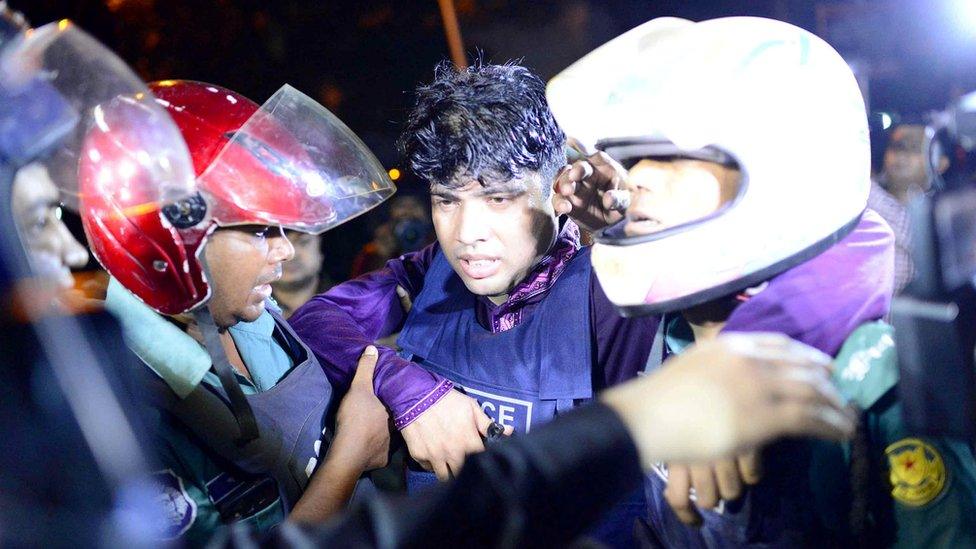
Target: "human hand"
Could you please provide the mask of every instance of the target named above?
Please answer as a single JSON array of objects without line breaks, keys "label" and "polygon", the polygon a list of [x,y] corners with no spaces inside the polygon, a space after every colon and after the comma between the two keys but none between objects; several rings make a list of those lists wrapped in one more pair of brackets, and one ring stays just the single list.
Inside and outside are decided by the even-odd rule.
[{"label": "human hand", "polygon": [[649,470],[655,462],[700,462],[750,450],[781,436],[811,436],[831,440],[847,439],[854,433],[856,415],[845,407],[839,394],[830,382],[830,358],[819,351],[778,334],[725,334],[714,340],[695,344],[687,351],[668,360],[662,368],[652,374],[605,391],[601,399],[617,412],[633,437],[645,468]]},{"label": "human hand", "polygon": [[485,450],[482,437],[486,437],[492,421],[481,409],[476,400],[457,391],[452,390],[408,425],[400,430],[412,458],[427,470],[432,470],[441,481],[446,480],[459,473],[467,454],[476,453]]},{"label": "human hand", "polygon": [[329,459],[344,459],[348,464],[361,472],[383,467],[387,464],[390,442],[389,415],[386,409],[375,395],[373,388],[373,375],[378,355],[376,347],[369,345],[364,351],[360,358],[356,372],[349,389],[339,406],[336,423],[336,435],[330,448]]},{"label": "human hand", "polygon": [[626,170],[604,152],[598,152],[582,160],[578,160],[565,167],[559,172],[553,185],[552,204],[556,215],[568,214],[580,227],[592,232],[602,229],[623,219],[626,208],[629,202],[629,193],[625,190]]},{"label": "human hand", "polygon": [[700,525],[702,520],[698,509],[715,509],[721,501],[734,501],[742,495],[744,485],[755,485],[761,478],[761,462],[758,450],[753,450],[732,458],[725,458],[702,464],[667,464],[668,478],[664,496],[669,505],[683,523],[694,526]]},{"label": "human hand", "polygon": [[305,491],[290,513],[288,519],[293,522],[303,524],[317,524],[327,520],[344,509],[350,499],[363,472],[384,466],[387,462],[389,449],[389,417],[384,407],[373,393],[372,384],[377,354],[376,347],[368,346],[361,355],[353,381],[338,410],[336,434],[323,463],[314,472]]}]

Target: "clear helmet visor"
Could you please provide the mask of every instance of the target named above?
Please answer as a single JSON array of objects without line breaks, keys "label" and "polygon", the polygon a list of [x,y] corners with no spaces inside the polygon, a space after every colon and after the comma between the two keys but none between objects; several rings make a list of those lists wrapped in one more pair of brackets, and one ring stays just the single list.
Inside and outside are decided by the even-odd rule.
[{"label": "clear helmet visor", "polygon": [[[195,193],[194,173],[191,160],[181,134],[166,112],[157,104],[143,82],[121,59],[86,33],[65,20],[29,31],[5,46],[0,54],[0,103],[17,112],[5,112],[0,106],[0,124],[15,123],[11,131],[0,131],[3,147],[16,163],[36,159],[59,190],[66,206],[78,210],[83,178],[90,178],[93,183],[115,180],[111,193],[127,193],[145,202],[155,204],[181,200]],[[78,173],[81,157],[87,158],[88,173]],[[100,185],[84,192],[100,192]]]},{"label": "clear helmet visor", "polygon": [[362,141],[334,115],[320,104],[291,86],[285,85],[257,110],[240,129],[227,136],[229,140],[198,180],[198,186],[210,203],[212,216],[219,225],[261,224],[276,225],[307,233],[320,233],[374,208],[394,193],[395,188],[386,171]]}]

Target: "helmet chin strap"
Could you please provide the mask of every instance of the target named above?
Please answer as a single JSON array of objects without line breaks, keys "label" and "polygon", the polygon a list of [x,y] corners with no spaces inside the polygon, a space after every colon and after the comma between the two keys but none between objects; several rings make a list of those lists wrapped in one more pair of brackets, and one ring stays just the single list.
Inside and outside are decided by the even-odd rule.
[{"label": "helmet chin strap", "polygon": [[[205,346],[211,358],[212,364],[240,429],[240,435],[236,441],[238,445],[243,445],[257,438],[259,434],[256,420],[252,409],[235,377],[235,372],[227,357],[220,339],[220,332],[214,321],[209,308],[204,304],[193,311],[193,315],[203,335]],[[208,264],[205,258],[205,253],[201,253],[199,258],[208,281],[213,281]]]}]

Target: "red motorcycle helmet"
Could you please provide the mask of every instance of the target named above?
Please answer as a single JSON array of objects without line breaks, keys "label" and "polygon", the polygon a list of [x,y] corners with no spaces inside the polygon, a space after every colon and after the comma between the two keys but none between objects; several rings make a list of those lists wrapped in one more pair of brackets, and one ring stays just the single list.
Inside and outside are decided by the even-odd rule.
[{"label": "red motorcycle helmet", "polygon": [[103,123],[92,128],[86,138],[79,163],[80,208],[83,225],[95,256],[120,283],[158,312],[175,315],[192,309],[208,300],[210,289],[199,257],[209,235],[217,226],[272,225],[317,234],[372,208],[391,195],[395,189],[380,164],[348,128],[321,105],[287,85],[260,107],[248,98],[220,86],[192,81],[172,80],[153,83],[148,86],[181,132],[197,175],[191,192],[167,193],[149,171],[145,156],[156,154],[147,136],[113,130],[112,118],[124,115],[128,103],[122,98],[103,106]]}]

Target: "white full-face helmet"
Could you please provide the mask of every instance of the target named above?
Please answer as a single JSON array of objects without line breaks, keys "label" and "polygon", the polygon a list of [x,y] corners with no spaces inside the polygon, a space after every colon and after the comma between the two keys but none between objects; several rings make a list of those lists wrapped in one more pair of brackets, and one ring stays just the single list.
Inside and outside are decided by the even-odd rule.
[{"label": "white full-face helmet", "polygon": [[734,166],[742,173],[735,198],[710,215],[647,235],[628,237],[615,225],[597,236],[591,259],[607,296],[626,314],[651,313],[683,309],[753,286],[824,251],[853,229],[865,207],[870,186],[870,154],[864,102],[852,71],[837,52],[817,36],[790,24],[762,18],[733,17],[695,23],[675,18],[655,19],[616,38],[584,57],[551,80],[546,93],[551,108],[566,134],[606,152],[626,166],[645,158],[695,158]]}]

